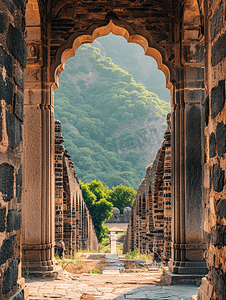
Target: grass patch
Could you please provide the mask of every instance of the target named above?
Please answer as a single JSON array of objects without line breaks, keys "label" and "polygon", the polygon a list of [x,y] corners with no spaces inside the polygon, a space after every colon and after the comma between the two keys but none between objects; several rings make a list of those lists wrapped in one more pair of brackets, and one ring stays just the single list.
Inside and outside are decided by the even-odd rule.
[{"label": "grass patch", "polygon": [[127,259],[141,259],[145,261],[145,262],[149,261],[149,262],[153,260],[152,256],[151,256],[147,254],[141,254],[139,250],[137,249],[136,249],[132,251],[131,250],[127,253],[126,254]]},{"label": "grass patch", "polygon": [[89,273],[94,274],[99,274],[101,272],[99,270],[95,268],[96,269],[94,269]]}]

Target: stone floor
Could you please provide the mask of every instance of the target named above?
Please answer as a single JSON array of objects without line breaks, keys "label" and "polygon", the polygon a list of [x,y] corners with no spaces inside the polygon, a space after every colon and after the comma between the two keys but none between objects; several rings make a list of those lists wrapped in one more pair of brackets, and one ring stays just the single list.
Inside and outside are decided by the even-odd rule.
[{"label": "stone floor", "polygon": [[160,300],[166,299],[164,300],[190,300],[191,296],[197,294],[197,286],[192,285],[162,286],[165,279],[158,268],[153,268],[149,269],[149,272],[135,273],[125,273],[124,264],[119,259],[117,254],[86,254],[91,258],[100,255],[105,255],[105,261],[108,263],[108,267],[102,267],[102,274],[74,274],[63,271],[58,265],[58,276],[56,279],[46,278],[29,278],[25,281],[29,289],[29,300],[49,300],[53,299],[74,300],[139,300],[145,299]]},{"label": "stone floor", "polygon": [[197,294],[197,287],[195,286],[182,285],[178,286],[157,286],[160,282],[160,273],[135,273],[107,274],[83,274],[79,275],[67,273],[66,271],[61,271],[57,279],[45,278],[31,278],[26,280],[26,284],[29,288],[29,300],[48,300],[52,299],[75,300],[85,299],[90,300],[127,300],[144,299],[161,300],[165,299],[180,300],[190,300],[190,296]]}]

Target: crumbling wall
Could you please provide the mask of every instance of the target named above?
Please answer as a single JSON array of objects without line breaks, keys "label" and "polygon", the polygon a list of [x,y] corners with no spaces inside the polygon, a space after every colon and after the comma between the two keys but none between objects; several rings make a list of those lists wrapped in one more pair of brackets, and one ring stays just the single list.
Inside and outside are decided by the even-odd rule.
[{"label": "crumbling wall", "polygon": [[161,259],[162,257],[167,261],[170,257],[171,219],[171,156],[170,133],[170,114],[167,118],[168,127],[165,133],[163,142],[158,152],[154,161],[146,169],[146,173],[144,178],[139,186],[134,204],[131,211],[129,223],[123,247],[123,252],[125,253],[131,250],[139,249],[140,253],[151,253],[155,259]]},{"label": "crumbling wall", "polygon": [[204,105],[205,111],[206,126],[205,130],[206,144],[205,148],[206,158],[204,169],[205,205],[205,214],[204,229],[207,249],[205,252],[205,257],[209,271],[208,275],[202,279],[202,283],[198,291],[198,299],[226,299],[226,199],[226,187],[225,182],[226,160],[226,111],[225,100],[226,60],[226,12],[225,1],[208,1],[208,5],[205,8],[205,25],[206,47],[205,68],[206,90],[206,97]]},{"label": "crumbling wall", "polygon": [[24,39],[25,31],[25,20],[24,16],[26,4],[24,0],[18,1],[1,1],[0,4],[0,299],[27,299],[28,291],[24,289],[25,281],[21,274],[21,257],[22,247],[21,243],[22,225],[22,210],[21,206],[22,192],[22,171],[23,167],[22,160],[23,143],[22,139],[23,113],[24,91],[24,69],[26,65],[26,59],[27,53]]},{"label": "crumbling wall", "polygon": [[110,219],[105,222],[105,224],[110,223],[127,223],[129,222],[129,218],[131,210],[131,208],[130,207],[126,207],[123,209],[123,213],[121,214],[119,209],[117,207],[113,207],[115,208],[110,212],[113,214],[110,218]]},{"label": "crumbling wall", "polygon": [[82,190],[72,162],[67,150],[63,147],[62,126],[60,121],[55,121],[55,211],[56,215],[55,220],[55,236],[56,250],[60,245],[61,241],[64,241],[65,247],[65,255],[73,255],[74,251],[80,249],[94,251],[99,251],[99,246],[92,220],[87,207],[82,196]]}]

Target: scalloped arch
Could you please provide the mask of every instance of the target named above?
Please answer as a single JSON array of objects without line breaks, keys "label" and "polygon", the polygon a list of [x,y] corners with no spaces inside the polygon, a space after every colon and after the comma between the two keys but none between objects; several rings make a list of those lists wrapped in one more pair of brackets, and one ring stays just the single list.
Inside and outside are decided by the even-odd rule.
[{"label": "scalloped arch", "polygon": [[72,43],[72,47],[67,48],[59,53],[57,53],[57,61],[60,61],[60,63],[54,66],[54,82],[52,87],[54,91],[56,89],[59,87],[59,77],[60,73],[64,70],[64,65],[67,60],[68,59],[74,56],[78,48],[82,45],[86,43],[91,43],[99,37],[108,35],[110,33],[124,37],[128,43],[134,43],[138,44],[144,48],[145,55],[153,57],[157,61],[158,69],[162,71],[165,75],[166,79],[166,87],[171,90],[172,84],[170,81],[170,73],[169,69],[163,62],[162,56],[160,52],[156,49],[148,46],[148,40],[141,35],[135,34],[130,35],[127,29],[121,27],[114,24],[111,19],[110,22],[105,26],[99,27],[94,30],[91,34],[87,34],[81,35],[75,38]]}]

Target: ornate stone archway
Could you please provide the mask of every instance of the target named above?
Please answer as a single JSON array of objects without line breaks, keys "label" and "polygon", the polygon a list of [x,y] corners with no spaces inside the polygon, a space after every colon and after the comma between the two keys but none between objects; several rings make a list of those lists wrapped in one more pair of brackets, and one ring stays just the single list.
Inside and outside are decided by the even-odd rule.
[{"label": "ornate stone archway", "polygon": [[[28,111],[34,109],[35,105],[34,115],[28,114],[25,136],[26,142],[25,153],[29,153],[31,147],[35,145],[39,155],[39,164],[33,168],[29,163],[30,171],[24,170],[25,182],[29,179],[30,174],[39,174],[32,183],[40,188],[40,193],[27,202],[26,207],[28,211],[33,204],[38,205],[41,215],[35,216],[41,227],[37,235],[43,242],[39,243],[35,241],[32,247],[28,246],[27,257],[32,257],[32,252],[42,261],[40,265],[42,270],[51,270],[53,265],[54,221],[54,200],[53,187],[54,183],[53,156],[54,134],[54,118],[53,114],[54,100],[54,91],[58,86],[58,77],[63,70],[65,61],[74,55],[80,45],[92,42],[97,37],[106,35],[111,32],[125,37],[128,42],[135,42],[142,46],[146,55],[154,57],[157,62],[159,68],[166,75],[166,86],[171,90],[172,120],[172,212],[173,216],[172,237],[172,253],[171,272],[176,273],[193,273],[193,267],[198,266],[197,272],[204,272],[203,253],[204,246],[203,235],[203,202],[202,179],[203,175],[202,164],[204,149],[202,109],[202,104],[204,97],[203,83],[202,38],[200,34],[200,14],[197,6],[194,1],[185,5],[185,14],[184,21],[180,19],[180,12],[175,10],[175,20],[170,16],[173,10],[171,5],[153,3],[150,7],[143,8],[147,11],[143,15],[135,4],[129,3],[127,9],[130,17],[126,21],[121,19],[125,12],[117,9],[117,5],[113,2],[105,12],[100,14],[94,13],[91,18],[86,13],[83,19],[76,18],[80,10],[88,12],[90,8],[85,4],[81,7],[70,1],[66,3],[57,2],[53,5],[51,15],[46,15],[47,26],[42,23],[42,36],[40,40],[42,45],[37,55],[36,62],[31,62],[30,68],[35,67],[38,61],[40,77],[34,76],[33,86],[40,84],[39,93],[33,89],[28,91],[26,101]],[[189,20],[198,20],[195,28],[189,26]],[[193,224],[193,212],[197,212],[197,223]],[[36,135],[30,134],[34,132],[31,127],[36,126],[34,120],[37,120]],[[156,25],[152,27],[147,18],[151,18]],[[167,23],[166,27],[157,26],[157,19],[160,24]],[[33,53],[32,41],[29,41],[29,46]],[[37,102],[29,100],[32,94]],[[28,227],[29,218],[25,218]],[[72,30],[76,24],[78,28]],[[38,251],[38,247],[45,247]],[[146,21],[150,26],[145,26]],[[191,261],[192,267],[188,266]],[[165,28],[165,32],[161,32]]]}]

